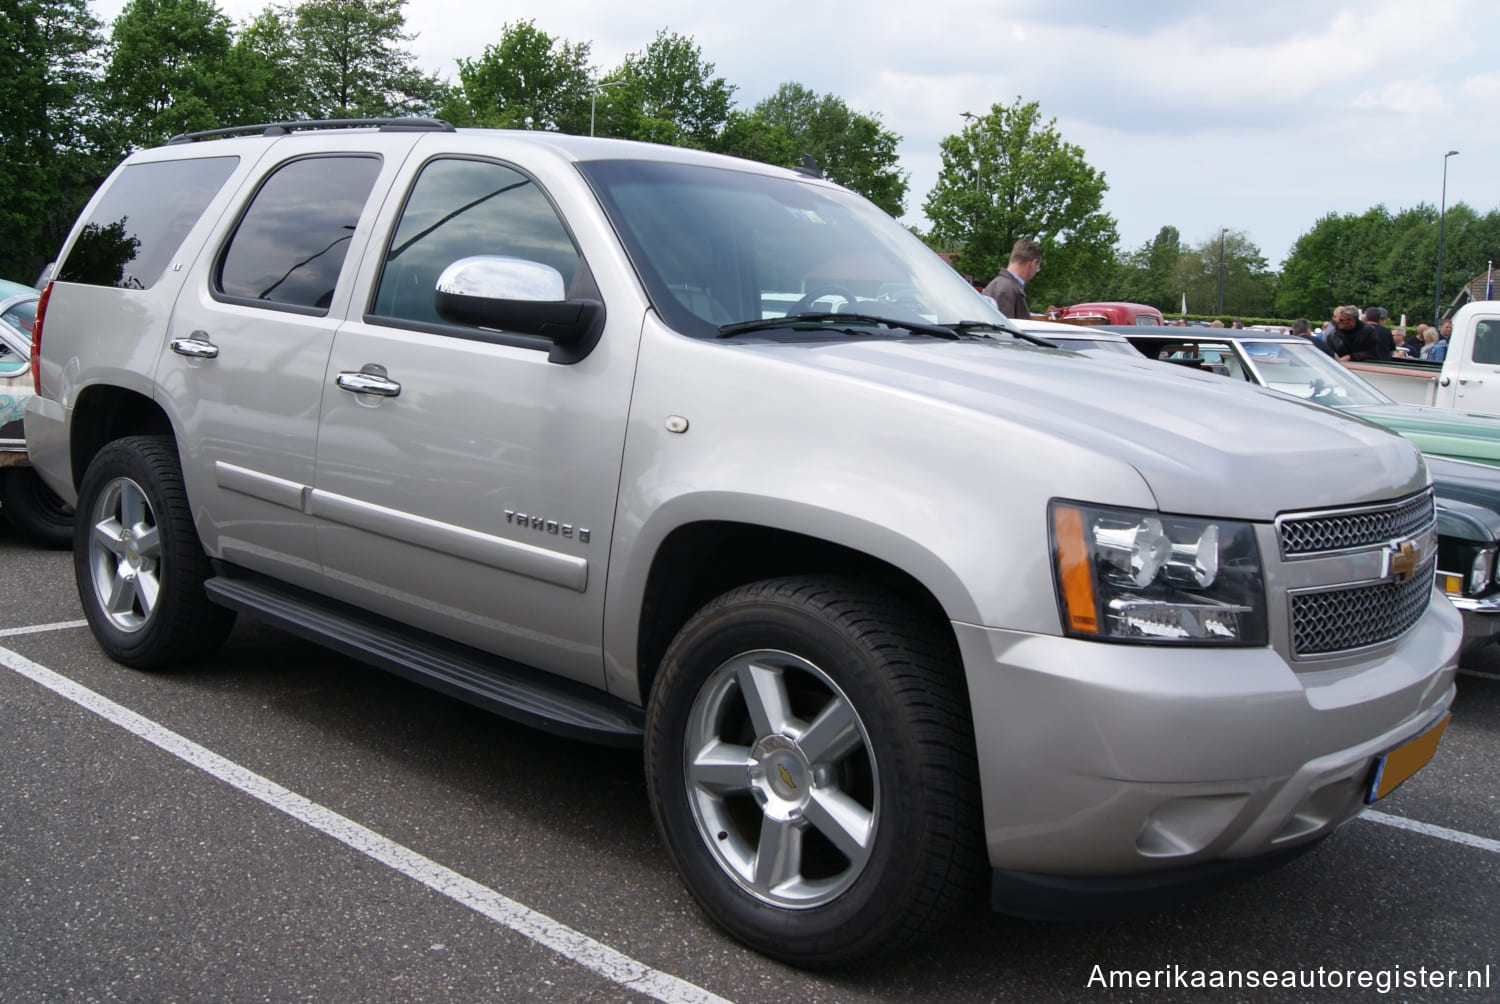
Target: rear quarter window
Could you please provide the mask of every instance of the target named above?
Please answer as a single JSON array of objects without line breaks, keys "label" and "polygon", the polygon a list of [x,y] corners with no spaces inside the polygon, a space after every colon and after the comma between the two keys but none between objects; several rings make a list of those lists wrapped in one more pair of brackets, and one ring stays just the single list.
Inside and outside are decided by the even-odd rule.
[{"label": "rear quarter window", "polygon": [[213,157],[142,163],[127,166],[114,178],[82,226],[66,258],[58,266],[55,278],[61,281],[144,290],[157,283],[191,228],[234,170],[239,157]]}]

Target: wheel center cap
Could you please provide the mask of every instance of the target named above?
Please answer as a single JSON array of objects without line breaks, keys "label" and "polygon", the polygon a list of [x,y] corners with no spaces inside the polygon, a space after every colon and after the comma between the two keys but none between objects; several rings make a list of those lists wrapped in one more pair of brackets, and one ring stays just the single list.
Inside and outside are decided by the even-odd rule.
[{"label": "wheel center cap", "polygon": [[796,820],[802,817],[813,786],[813,775],[805,757],[793,739],[780,735],[774,735],[762,739],[753,747],[747,771],[751,792],[767,816],[784,821]]}]

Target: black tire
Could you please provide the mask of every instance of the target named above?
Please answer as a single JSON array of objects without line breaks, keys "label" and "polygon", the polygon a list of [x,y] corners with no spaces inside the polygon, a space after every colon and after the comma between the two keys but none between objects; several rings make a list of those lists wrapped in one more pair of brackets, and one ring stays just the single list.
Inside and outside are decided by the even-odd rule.
[{"label": "black tire", "polygon": [[[939,930],[959,908],[981,891],[986,870],[974,743],[965,685],[952,640],[893,596],[838,578],[791,578],[748,585],[724,594],[695,614],[672,642],[655,683],[647,713],[645,763],[655,820],[683,880],[704,911],[731,934],[770,957],[808,968],[834,968],[913,943]],[[808,727],[820,720],[842,722],[835,734]],[[748,702],[746,684],[754,678],[763,683]]]},{"label": "black tire", "polygon": [[140,669],[165,669],[190,662],[218,649],[234,624],[234,613],[209,601],[202,585],[213,573],[193,525],[174,441],[170,437],[138,436],[112,441],[95,456],[82,479],[73,549],[77,587],[84,611],[99,645],[113,660]]},{"label": "black tire", "polygon": [[31,466],[15,466],[0,470],[0,510],[22,538],[35,545],[51,549],[66,549],[73,543],[74,510],[44,482]]}]

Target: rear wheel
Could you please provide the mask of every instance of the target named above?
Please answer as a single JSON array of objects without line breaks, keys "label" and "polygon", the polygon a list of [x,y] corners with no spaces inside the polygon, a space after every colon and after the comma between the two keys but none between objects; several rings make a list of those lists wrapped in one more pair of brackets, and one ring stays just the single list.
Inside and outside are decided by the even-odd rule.
[{"label": "rear wheel", "polygon": [[73,538],[74,510],[44,482],[31,466],[15,466],[0,470],[0,511],[23,538],[35,545],[53,549],[63,549],[71,546]]},{"label": "rear wheel", "polygon": [[233,626],[234,614],[208,601],[202,585],[212,573],[191,519],[174,442],[168,437],[139,436],[117,440],[104,447],[91,462],[82,481],[74,541],[74,561],[80,599],[94,635],[107,655],[119,662],[141,669],[165,668],[188,662],[217,649]]},{"label": "rear wheel", "polygon": [[646,766],[657,824],[690,891],[715,921],[759,951],[800,966],[837,966],[915,941],[935,931],[977,890],[984,867],[973,739],[962,676],[950,642],[896,598],[844,580],[798,577],[749,585],[721,596],[695,615],[674,640],[654,688],[647,719]]}]

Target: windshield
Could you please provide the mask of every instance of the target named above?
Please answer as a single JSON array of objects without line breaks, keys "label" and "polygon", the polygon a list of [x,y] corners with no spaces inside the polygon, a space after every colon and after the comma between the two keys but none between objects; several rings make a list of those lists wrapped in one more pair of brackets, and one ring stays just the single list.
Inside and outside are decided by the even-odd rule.
[{"label": "windshield", "polygon": [[1251,365],[1265,386],[1322,404],[1338,407],[1391,404],[1392,400],[1310,343],[1283,341],[1254,341],[1244,340],[1241,346]]},{"label": "windshield", "polygon": [[811,313],[848,314],[903,323],[950,325],[963,321],[1005,322],[998,309],[917,238],[863,198],[827,184],[722,168],[640,161],[592,161],[578,165],[604,207],[662,317],[675,329],[698,337],[717,337],[724,326]]}]

